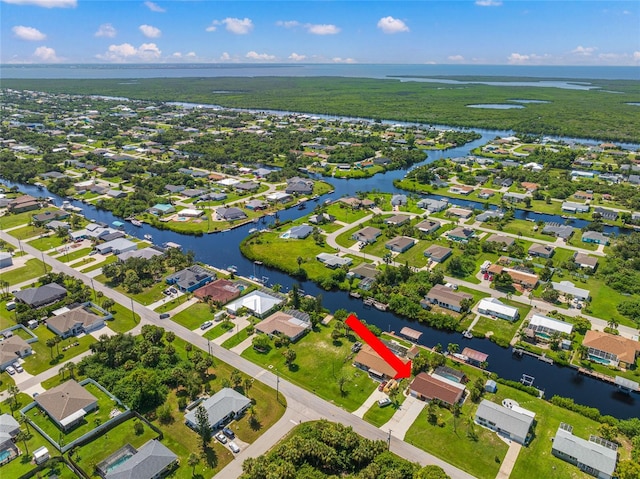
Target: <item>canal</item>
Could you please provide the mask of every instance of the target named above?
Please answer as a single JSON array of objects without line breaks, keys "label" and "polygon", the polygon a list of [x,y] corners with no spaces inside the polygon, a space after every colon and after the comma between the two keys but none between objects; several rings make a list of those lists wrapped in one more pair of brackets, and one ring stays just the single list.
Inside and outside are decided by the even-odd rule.
[{"label": "canal", "polygon": [[[296,284],[307,294],[323,296],[323,305],[332,311],[342,308],[355,313],[361,318],[385,331],[398,331],[404,326],[423,332],[419,343],[430,347],[440,344],[446,349],[447,343],[458,343],[461,349],[467,346],[489,354],[488,369],[506,379],[517,381],[525,374],[535,377],[534,386],[544,391],[547,398],[557,395],[572,398],[578,403],[598,408],[602,413],[621,418],[637,417],[639,413],[640,395],[636,394],[627,395],[619,393],[615,387],[592,378],[579,375],[574,369],[552,365],[527,356],[520,358],[511,355],[511,351],[500,347],[486,339],[465,339],[458,333],[443,332],[398,316],[393,313],[364,308],[363,303],[350,297],[344,291],[324,291],[310,281],[300,282],[276,270],[255,264],[241,255],[238,245],[248,234],[248,230],[257,226],[252,223],[224,232],[197,237],[154,228],[146,224],[141,227],[135,227],[127,223],[127,233],[140,238],[146,235],[151,235],[155,244],[174,242],[195,253],[196,259],[203,263],[222,268],[235,265],[239,275],[247,276],[268,277],[268,284],[280,284],[284,292]],[[335,188],[334,192],[323,197],[321,202],[327,198],[336,199],[345,195],[355,195],[358,191],[405,192],[393,187],[393,180],[404,177],[406,170],[388,172],[364,179],[327,179]],[[511,133],[492,130],[475,130],[482,134],[482,138],[464,146],[444,151],[429,151],[428,156],[422,164],[430,163],[440,158],[466,156],[474,148],[497,136]],[[116,220],[122,220],[108,212],[77,201],[72,201],[73,205],[81,207],[86,218],[110,224]],[[518,210],[516,217],[563,223],[564,219],[557,215],[542,214]],[[16,184],[22,192],[36,196],[53,196],[57,205],[61,205],[63,198],[30,185]],[[277,213],[280,221],[292,220],[309,213],[309,210],[300,211],[296,207]],[[483,204],[463,200],[449,199],[454,204],[483,209]],[[274,221],[274,217],[268,217],[258,227],[266,227]],[[625,233],[617,228],[610,228],[607,232],[615,234]],[[576,219],[572,226],[581,227],[587,223]]]}]

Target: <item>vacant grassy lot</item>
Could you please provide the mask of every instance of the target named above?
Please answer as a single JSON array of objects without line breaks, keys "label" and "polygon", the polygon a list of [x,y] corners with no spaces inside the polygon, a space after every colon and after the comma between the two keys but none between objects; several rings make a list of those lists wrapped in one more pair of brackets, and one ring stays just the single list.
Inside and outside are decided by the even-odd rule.
[{"label": "vacant grassy lot", "polygon": [[51,271],[51,267],[44,264],[41,260],[33,258],[27,261],[24,266],[2,273],[2,280],[7,281],[11,286],[28,280],[37,278],[45,274],[45,267],[47,272]]},{"label": "vacant grassy lot", "polygon": [[56,248],[67,242],[68,237],[60,237],[54,234],[44,237],[35,239],[29,242],[29,246],[30,245],[41,251],[47,251],[53,248]]},{"label": "vacant grassy lot", "polygon": [[[254,362],[276,371],[283,377],[313,392],[317,395],[350,411],[356,410],[373,391],[377,385],[366,373],[352,366],[351,340],[343,337],[335,343],[331,338],[332,327],[320,326],[318,331],[311,332],[291,347],[298,355],[291,368],[286,365],[281,349],[273,347],[266,353],[260,353],[252,348],[243,351],[242,356]],[[344,393],[341,394],[337,379],[342,375],[346,375],[349,379],[344,387]]]},{"label": "vacant grassy lot", "polygon": [[210,306],[205,303],[199,302],[178,313],[170,319],[191,330],[198,328],[202,323],[209,320],[213,320],[213,314],[210,310]]},{"label": "vacant grassy lot", "polygon": [[[96,340],[90,335],[86,335],[81,338],[77,338],[73,337],[62,340],[57,346],[50,348],[46,345],[47,340],[57,336],[44,325],[41,325],[33,331],[38,337],[38,341],[31,344],[34,353],[25,359],[24,367],[27,372],[34,375],[41,373],[50,368],[65,363],[76,356],[88,350],[90,345]],[[65,352],[64,348],[76,342],[80,344],[77,346],[70,346]]]},{"label": "vacant grassy lot", "polygon": [[92,248],[88,247],[90,248],[85,248],[74,250],[66,254],[61,255],[57,259],[62,262],[69,263],[85,256],[90,252],[91,252]]}]

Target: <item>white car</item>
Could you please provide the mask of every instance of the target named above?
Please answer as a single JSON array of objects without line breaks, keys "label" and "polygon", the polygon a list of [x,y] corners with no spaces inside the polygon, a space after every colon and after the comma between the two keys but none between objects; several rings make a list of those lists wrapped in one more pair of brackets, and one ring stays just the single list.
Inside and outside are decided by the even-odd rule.
[{"label": "white car", "polygon": [[235,442],[231,441],[230,443],[229,441],[229,448],[231,449],[233,453],[238,453],[240,452],[240,448],[238,446]]},{"label": "white car", "polygon": [[16,370],[11,366],[9,366],[5,368],[6,372],[10,374],[10,375],[14,375],[16,372]]},{"label": "white car", "polygon": [[227,441],[227,439],[225,435],[221,432],[220,432],[214,436],[220,442],[224,445]]},{"label": "white car", "polygon": [[14,362],[12,366],[16,371],[16,372],[20,373],[24,371],[23,367],[17,362]]},{"label": "white car", "polygon": [[384,407],[391,404],[391,399],[387,397],[381,399],[379,399],[378,402],[379,407]]}]

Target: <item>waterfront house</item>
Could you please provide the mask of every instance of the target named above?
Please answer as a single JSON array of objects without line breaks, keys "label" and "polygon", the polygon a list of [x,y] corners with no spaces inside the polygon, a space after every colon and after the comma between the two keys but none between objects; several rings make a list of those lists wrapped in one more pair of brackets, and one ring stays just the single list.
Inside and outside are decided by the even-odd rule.
[{"label": "waterfront house", "polygon": [[346,266],[350,265],[353,261],[351,258],[338,256],[337,254],[321,253],[316,256],[317,260],[321,262],[327,267],[331,269],[335,269],[342,266]]},{"label": "waterfront house", "polygon": [[235,283],[225,279],[217,279],[214,281],[210,282],[194,291],[194,296],[200,299],[210,298],[208,299],[215,304],[225,304],[241,295],[241,290],[237,287]]},{"label": "waterfront house", "polygon": [[138,249],[138,244],[124,238],[118,238],[95,246],[95,250],[99,253],[103,255],[110,253],[116,255],[136,250]]},{"label": "waterfront house", "polygon": [[497,219],[502,219],[504,216],[504,212],[503,212],[499,210],[488,210],[481,213],[476,216],[476,221],[483,222],[496,218]]},{"label": "waterfront house", "polygon": [[563,212],[576,213],[587,213],[590,209],[590,205],[566,201],[562,203],[561,208]]},{"label": "waterfront house", "polygon": [[457,403],[462,399],[465,389],[464,385],[447,379],[442,377],[434,377],[424,372],[420,372],[414,379],[409,387],[409,391],[410,395],[424,401],[429,402],[433,400],[450,407]]},{"label": "waterfront house", "polygon": [[413,238],[405,236],[398,236],[391,240],[386,243],[384,247],[394,252],[399,253],[403,253],[409,249],[415,244],[416,240]]},{"label": "waterfront house", "polygon": [[65,219],[69,217],[69,212],[62,210],[56,210],[54,211],[48,211],[41,213],[33,215],[32,219],[37,222],[46,223],[56,220],[60,220]]},{"label": "waterfront house", "polygon": [[266,200],[271,203],[286,203],[292,200],[292,195],[281,191],[276,191],[276,192],[266,195]]},{"label": "waterfront house", "polygon": [[450,187],[449,192],[453,194],[468,195],[475,190],[472,186],[460,185],[454,185]]},{"label": "waterfront house", "polygon": [[420,200],[417,204],[417,206],[423,209],[427,210],[431,213],[442,211],[448,207],[448,200],[440,200],[427,198]]},{"label": "waterfront house", "polygon": [[483,399],[477,409],[474,420],[478,424],[494,431],[500,435],[518,443],[523,445],[527,444],[531,437],[531,431],[535,417],[535,413],[516,406],[509,408],[494,403],[485,399]]},{"label": "waterfront house", "polygon": [[441,263],[447,259],[451,255],[453,250],[450,248],[433,244],[427,248],[424,252],[424,256],[427,257],[433,261],[439,263]]},{"label": "waterfront house", "polygon": [[[497,193],[493,190],[489,189],[483,189],[478,194],[478,198],[483,199],[488,199],[492,196],[496,194]],[[476,181],[477,179],[479,177],[476,177]]]},{"label": "waterfront house", "polygon": [[542,230],[542,234],[546,234],[567,240],[569,238],[574,234],[574,230],[571,226],[553,222],[549,222],[551,223],[546,223]]},{"label": "waterfront house", "polygon": [[422,306],[425,307],[429,304],[434,304],[447,309],[457,312],[461,312],[463,308],[461,304],[463,300],[473,300],[473,295],[466,293],[453,291],[454,290],[443,285],[435,285],[430,290],[423,301],[421,301]]},{"label": "waterfront house", "polygon": [[176,210],[174,206],[170,204],[166,204],[158,203],[160,204],[156,204],[152,207],[147,210],[150,213],[159,216],[161,216],[175,212]]},{"label": "waterfront house", "polygon": [[70,429],[83,421],[86,414],[96,409],[98,406],[97,398],[76,381],[71,379],[38,395],[35,400],[39,407],[64,431]]},{"label": "waterfront house", "polygon": [[32,354],[32,347],[21,337],[15,334],[0,341],[0,371],[4,371],[8,366],[12,366],[12,364],[20,359]]},{"label": "waterfront house", "polygon": [[519,317],[519,313],[518,309],[507,305],[495,298],[483,298],[478,304],[478,312],[481,314],[498,317],[510,321],[516,321]]},{"label": "waterfront house", "polygon": [[524,194],[512,192],[506,192],[502,197],[504,201],[507,201],[513,203],[517,203],[524,202],[526,198],[531,197],[527,194]]},{"label": "waterfront house", "polygon": [[124,262],[130,258],[140,258],[146,260],[148,260],[156,256],[159,256],[163,254],[162,252],[152,247],[148,247],[146,248],[133,250],[117,254],[118,262]]},{"label": "waterfront house", "polygon": [[392,196],[391,201],[391,206],[405,206],[407,203],[407,196],[403,194],[397,194]]},{"label": "waterfront house", "polygon": [[351,237],[355,241],[367,243],[367,244],[375,242],[376,240],[382,233],[380,229],[368,226],[361,229],[354,233]]},{"label": "waterfront house", "polygon": [[[212,429],[215,430],[223,426],[233,419],[238,418],[251,406],[251,400],[233,389],[227,387],[222,389],[218,392],[201,403],[207,413],[208,421]],[[198,430],[198,421],[196,415],[197,409],[193,409],[186,414],[185,419],[186,425],[195,430]]]},{"label": "waterfront house", "polygon": [[280,295],[272,294],[259,290],[256,290],[227,304],[225,307],[229,313],[237,315],[240,309],[245,308],[249,310],[255,316],[262,319],[285,302],[284,296]]},{"label": "waterfront house", "polygon": [[585,231],[582,236],[582,242],[589,243],[593,243],[601,245],[609,245],[609,238],[605,235],[601,233],[594,231]]},{"label": "waterfront house", "polygon": [[35,309],[54,303],[63,299],[67,296],[67,290],[63,287],[56,283],[51,283],[38,287],[29,288],[17,291],[13,293],[16,301],[21,302]]},{"label": "waterfront house", "polygon": [[616,367],[626,368],[634,364],[640,352],[640,342],[616,335],[594,330],[588,330],[585,335],[583,342],[583,346],[587,347],[589,359],[597,362]]},{"label": "waterfront house", "polygon": [[309,195],[313,193],[314,184],[313,180],[298,177],[294,177],[287,180],[287,185],[285,191],[288,194],[305,195]]},{"label": "waterfront house", "polygon": [[247,215],[240,209],[236,207],[218,207],[216,210],[216,219],[223,221],[233,221],[245,219],[247,218]]},{"label": "waterfront house", "polygon": [[245,208],[250,210],[257,211],[266,209],[268,207],[268,203],[264,201],[255,199],[250,200],[245,203]]},{"label": "waterfront house", "polygon": [[367,344],[365,344],[356,355],[353,361],[354,366],[365,371],[373,378],[380,381],[388,380],[396,376],[396,370]]},{"label": "waterfront house", "polygon": [[306,225],[298,225],[291,228],[281,236],[284,238],[295,239],[304,239],[308,237],[313,231],[313,227]]},{"label": "waterfront house", "polygon": [[351,269],[350,272],[355,277],[360,279],[365,278],[374,279],[380,271],[376,268],[375,264],[365,263],[361,263],[361,264]]},{"label": "waterfront house", "polygon": [[8,202],[7,207],[8,212],[17,214],[18,213],[35,210],[40,208],[40,204],[37,199],[29,195],[24,195],[11,200]]},{"label": "waterfront house", "polygon": [[468,209],[462,208],[452,207],[452,208],[447,209],[446,216],[455,216],[459,218],[466,219],[470,218],[472,216],[473,212],[473,211]]},{"label": "waterfront house", "polygon": [[608,441],[602,439],[592,435],[588,441],[572,434],[573,428],[565,423],[561,423],[552,442],[552,446],[551,451],[553,455],[576,466],[581,470],[600,479],[612,479],[616,467],[618,455],[617,450],[617,445]]},{"label": "waterfront house", "polygon": [[553,335],[557,334],[569,336],[573,330],[573,325],[570,323],[546,316],[539,314],[534,314],[529,321],[528,330],[532,331],[530,336],[534,336],[544,341],[548,341]]},{"label": "waterfront house", "polygon": [[600,207],[596,207],[594,210],[594,215],[598,215],[602,218],[606,220],[614,221],[618,219],[618,213],[617,211],[604,208]]}]

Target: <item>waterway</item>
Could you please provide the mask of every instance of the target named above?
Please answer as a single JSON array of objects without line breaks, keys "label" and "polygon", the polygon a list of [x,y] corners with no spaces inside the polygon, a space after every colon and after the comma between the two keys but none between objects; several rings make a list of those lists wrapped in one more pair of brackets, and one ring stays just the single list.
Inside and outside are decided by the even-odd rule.
[{"label": "waterway", "polygon": [[[196,237],[154,228],[146,224],[141,227],[135,227],[127,223],[127,233],[140,238],[151,234],[155,244],[174,242],[182,245],[184,249],[194,251],[197,261],[221,268],[233,265],[237,267],[239,275],[247,276],[268,277],[268,284],[280,284],[285,292],[296,284],[307,294],[323,296],[323,305],[332,311],[342,308],[355,313],[360,317],[386,331],[398,331],[405,325],[423,333],[419,343],[431,347],[439,343],[446,348],[447,343],[458,343],[462,349],[466,346],[489,354],[488,369],[504,378],[517,381],[525,374],[535,377],[534,385],[545,392],[547,398],[557,395],[574,398],[575,402],[598,408],[602,413],[621,418],[637,417],[639,413],[640,395],[636,394],[627,395],[619,393],[612,385],[578,374],[575,370],[548,364],[530,357],[517,358],[508,350],[500,347],[485,339],[465,339],[458,333],[443,332],[398,316],[393,313],[364,308],[363,303],[348,296],[344,291],[324,291],[312,282],[300,282],[276,270],[256,265],[241,255],[238,245],[248,234],[249,229],[257,226],[261,228],[273,223],[275,217],[269,217],[257,225],[252,223],[224,232]],[[333,193],[326,195],[319,200],[334,199],[360,191],[403,192],[393,186],[393,180],[404,177],[406,170],[388,172],[364,179],[327,179],[335,188]],[[425,164],[440,158],[466,156],[474,148],[499,135],[503,136],[511,133],[494,130],[475,130],[481,134],[482,138],[463,146],[445,151],[429,151]],[[120,219],[108,212],[77,201],[72,201],[73,205],[81,207],[86,218],[110,224]],[[560,216],[517,210],[516,218],[564,222]],[[35,196],[53,196],[57,205],[61,205],[63,198],[32,186],[19,184],[20,191]],[[280,221],[292,220],[309,213],[309,209],[301,211],[295,207],[277,213]],[[482,204],[465,200],[449,199],[454,204],[482,209]],[[575,219],[573,226],[581,227],[587,222]],[[606,231],[615,234],[622,233],[616,228],[611,228]]]}]

